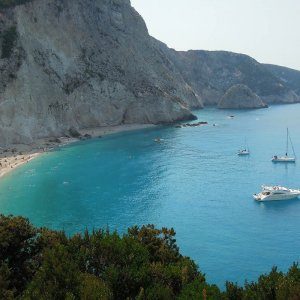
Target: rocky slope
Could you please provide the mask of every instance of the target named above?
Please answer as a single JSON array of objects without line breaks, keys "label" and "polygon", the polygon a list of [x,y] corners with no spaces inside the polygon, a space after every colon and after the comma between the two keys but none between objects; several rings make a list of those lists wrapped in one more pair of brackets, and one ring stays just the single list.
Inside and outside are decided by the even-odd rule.
[{"label": "rocky slope", "polygon": [[[159,123],[192,118],[189,106],[202,107],[201,100],[184,80],[173,64],[156,45],[155,41],[148,34],[144,21],[131,6],[129,0],[103,0],[99,1],[87,0],[37,0],[3,11],[0,16],[2,25],[1,54],[0,66],[1,72],[0,99],[0,128],[1,144],[16,142],[28,143],[37,137],[56,136],[66,133],[70,127],[80,128],[128,123]],[[3,46],[7,41],[6,33],[15,29],[15,37],[11,53],[3,55]]]},{"label": "rocky slope", "polygon": [[246,55],[222,51],[204,51],[194,51],[180,52],[172,51],[171,58],[174,63],[181,71],[184,78],[194,89],[197,94],[202,98],[205,105],[217,105],[224,94],[229,88],[236,84],[245,84],[266,103],[291,103],[300,101],[299,95],[286,84],[286,82],[279,78],[263,65],[259,63],[252,58]]},{"label": "rocky slope", "polygon": [[241,84],[237,84],[230,87],[222,97],[218,105],[218,108],[223,108],[221,109],[228,108],[247,109],[254,108],[263,108],[267,107],[267,106],[258,95],[255,94],[250,88],[245,85]]},{"label": "rocky slope", "polygon": [[286,85],[296,93],[300,96],[300,71],[291,69],[290,68],[274,65],[268,64],[264,64],[265,67],[273,74],[277,77],[281,79],[285,84]]},{"label": "rocky slope", "polygon": [[[5,6],[0,6],[0,145],[12,143],[30,143],[37,138],[64,135],[72,128],[79,129],[100,126],[136,123],[162,123],[193,118],[190,108],[203,108],[203,101],[207,105],[216,105],[228,89],[237,84],[245,84],[266,103],[299,101],[299,91],[289,86],[285,80],[248,56],[226,52],[191,51],[185,52],[177,52],[149,35],[145,23],[139,14],[132,8],[129,0],[5,0]],[[25,3],[26,4],[14,6],[14,3]]]}]

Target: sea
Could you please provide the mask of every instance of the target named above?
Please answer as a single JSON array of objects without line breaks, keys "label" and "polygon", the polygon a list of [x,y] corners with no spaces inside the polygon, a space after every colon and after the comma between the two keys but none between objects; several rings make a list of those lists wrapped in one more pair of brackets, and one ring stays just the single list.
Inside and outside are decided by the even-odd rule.
[{"label": "sea", "polygon": [[[69,234],[95,228],[108,228],[121,234],[125,233],[128,227],[135,225],[154,224],[158,227],[174,227],[181,253],[192,258],[209,281],[223,288],[227,279],[242,285],[246,281],[257,280],[259,275],[270,271],[273,265],[286,272],[293,262],[300,261],[300,199],[265,203],[257,203],[251,196],[261,190],[261,185],[281,185],[293,188],[300,188],[300,104],[273,105],[267,109],[251,110],[219,110],[215,108],[207,108],[194,112],[201,121],[209,123],[201,126],[177,128],[171,125],[114,134],[68,145],[49,152],[13,171],[0,180],[0,213],[26,216],[34,225],[64,230]],[[286,154],[286,133],[287,127],[299,162],[286,164],[271,162],[272,156]],[[250,156],[237,156],[238,149],[244,149],[248,144]],[[293,153],[290,145],[289,153]]]}]

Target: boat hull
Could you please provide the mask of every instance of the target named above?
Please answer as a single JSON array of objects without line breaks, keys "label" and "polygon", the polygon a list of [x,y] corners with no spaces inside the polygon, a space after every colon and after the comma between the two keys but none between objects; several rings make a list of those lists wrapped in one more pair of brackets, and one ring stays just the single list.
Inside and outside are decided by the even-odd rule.
[{"label": "boat hull", "polygon": [[279,157],[277,158],[272,158],[272,162],[273,162],[277,163],[275,162],[291,163],[295,163],[296,159],[295,158],[283,157]]},{"label": "boat hull", "polygon": [[241,156],[246,156],[250,154],[249,152],[239,152],[238,155]]},{"label": "boat hull", "polygon": [[300,193],[294,193],[296,194],[280,195],[260,195],[262,194],[253,195],[253,196],[255,200],[260,202],[269,201],[277,201],[288,200],[296,198],[300,195]]}]

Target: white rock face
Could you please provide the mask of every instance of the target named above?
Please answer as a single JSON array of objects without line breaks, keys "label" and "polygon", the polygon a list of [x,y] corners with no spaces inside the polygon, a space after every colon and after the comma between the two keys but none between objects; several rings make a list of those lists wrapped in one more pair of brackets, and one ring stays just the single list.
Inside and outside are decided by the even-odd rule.
[{"label": "white rock face", "polygon": [[149,36],[144,21],[131,6],[129,0],[37,0],[4,12],[3,17],[4,28],[9,28],[15,23],[18,36],[11,58],[0,59],[0,66],[7,77],[1,78],[0,93],[0,144],[15,143],[29,143],[38,138],[50,136],[59,136],[67,132],[70,127],[81,128],[129,123],[160,123],[192,118],[189,106],[202,107],[202,101],[196,95],[161,49],[157,41]]},{"label": "white rock face", "polygon": [[[29,3],[0,11],[0,145],[15,143],[30,143],[38,138],[65,135],[72,126],[78,130],[83,128],[134,123],[164,123],[193,118],[190,109],[203,107],[203,103],[207,105],[217,105],[228,89],[237,84],[245,84],[261,99],[248,95],[249,90],[240,87],[230,92],[220,104],[229,108],[249,108],[262,107],[266,103],[292,103],[300,101],[297,74],[281,77],[278,70],[270,69],[245,55],[222,51],[196,51],[178,52],[149,36],[145,23],[138,13],[131,6],[129,0],[33,0]],[[16,36],[9,56],[4,55],[5,35],[15,28]]]},{"label": "white rock face", "polygon": [[226,91],[226,92],[221,99],[218,105],[218,108],[228,108],[241,109],[260,108],[264,108],[268,106],[262,101],[262,100],[259,96],[254,93],[253,93],[251,89],[245,85],[241,84],[236,84]]}]

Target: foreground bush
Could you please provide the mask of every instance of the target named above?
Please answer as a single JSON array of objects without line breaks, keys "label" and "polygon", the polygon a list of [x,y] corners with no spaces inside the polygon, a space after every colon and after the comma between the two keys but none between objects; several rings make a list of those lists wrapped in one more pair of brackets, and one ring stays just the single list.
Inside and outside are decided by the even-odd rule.
[{"label": "foreground bush", "polygon": [[62,232],[53,231],[43,228],[34,228],[26,218],[0,215],[0,299],[130,299],[140,300],[165,299],[293,299],[300,299],[300,270],[295,263],[286,274],[280,272],[275,268],[267,275],[260,276],[257,283],[245,283],[245,287],[240,287],[233,283],[227,282],[225,291],[221,292],[217,286],[208,284],[194,262],[190,259],[181,255],[176,244],[174,229],[158,229],[151,225],[129,228],[127,234],[121,236],[116,233],[102,230],[96,230],[91,233],[87,232],[68,237]]}]

